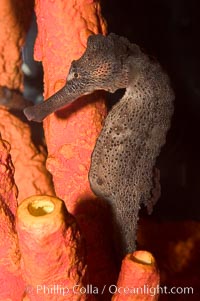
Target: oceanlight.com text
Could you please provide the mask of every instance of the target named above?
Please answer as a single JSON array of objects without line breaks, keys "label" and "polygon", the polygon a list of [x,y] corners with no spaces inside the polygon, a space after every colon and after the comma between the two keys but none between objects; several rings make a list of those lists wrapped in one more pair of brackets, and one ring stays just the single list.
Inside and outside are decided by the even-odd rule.
[{"label": "oceanlight.com text", "polygon": [[172,295],[193,295],[194,291],[193,287],[176,287],[158,286],[160,285],[154,286],[145,285],[138,287],[132,287],[112,285],[104,285],[103,287],[99,288],[90,284],[84,286],[80,285],[76,285],[69,287],[66,285],[55,284],[53,285],[46,285],[38,285],[35,287],[28,286],[26,290],[28,294],[51,295],[60,295],[65,296],[69,294],[81,294],[79,295],[86,294],[92,295],[102,294],[102,296],[105,292],[109,292],[110,294],[131,295],[147,295],[154,296],[158,294],[163,295],[161,294]]}]

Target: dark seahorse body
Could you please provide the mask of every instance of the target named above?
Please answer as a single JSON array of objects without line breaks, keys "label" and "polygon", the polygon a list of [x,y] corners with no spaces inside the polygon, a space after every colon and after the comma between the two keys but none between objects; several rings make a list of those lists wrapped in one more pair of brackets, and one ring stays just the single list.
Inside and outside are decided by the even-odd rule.
[{"label": "dark seahorse body", "polygon": [[153,178],[153,171],[157,157],[165,141],[167,132],[170,126],[171,117],[173,113],[173,102],[174,96],[167,76],[158,63],[152,60],[140,50],[138,46],[130,43],[127,39],[113,34],[106,37],[99,35],[89,37],[86,51],[79,60],[73,61],[68,75],[67,82],[64,88],[51,97],[44,103],[25,109],[25,114],[29,120],[42,121],[47,115],[72,102],[81,96],[101,89],[112,92],[125,87],[125,93],[118,103],[114,105],[108,115],[93,152],[89,178],[91,187],[95,194],[102,197],[108,201],[112,208],[115,244],[117,249],[122,250],[122,254],[134,251],[135,245],[138,213],[142,203],[148,205],[154,187]]},{"label": "dark seahorse body", "polygon": [[97,140],[95,148],[92,155],[92,162],[89,176],[91,187],[96,194],[107,199],[112,205],[115,227],[119,229],[115,236],[116,244],[118,240],[122,246],[122,254],[132,252],[135,248],[138,214],[141,204],[151,205],[152,192],[154,188],[153,170],[155,166],[156,160],[165,141],[167,132],[170,126],[170,122],[173,110],[172,100],[173,94],[169,84],[169,80],[158,64],[150,61],[147,57],[142,57],[140,64],[140,70],[136,79],[126,89],[125,95],[112,109],[106,118],[105,123],[100,135]]}]

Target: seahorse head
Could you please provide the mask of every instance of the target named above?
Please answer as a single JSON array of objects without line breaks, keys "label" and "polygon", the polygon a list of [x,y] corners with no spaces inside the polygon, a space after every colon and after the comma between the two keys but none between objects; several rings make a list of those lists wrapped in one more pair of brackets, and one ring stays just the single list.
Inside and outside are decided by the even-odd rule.
[{"label": "seahorse head", "polygon": [[96,35],[92,35],[88,38],[87,47],[83,55],[77,60],[72,61],[70,69],[67,77],[66,84],[63,88],[45,102],[32,107],[26,108],[24,112],[28,120],[41,121],[48,115],[53,112],[74,101],[82,96],[93,92],[96,90],[105,90],[110,92],[114,92],[119,89],[127,87],[129,79],[130,67],[132,71],[132,62],[141,56],[141,52],[138,46],[129,42],[126,38],[112,34],[105,36],[100,34]]}]

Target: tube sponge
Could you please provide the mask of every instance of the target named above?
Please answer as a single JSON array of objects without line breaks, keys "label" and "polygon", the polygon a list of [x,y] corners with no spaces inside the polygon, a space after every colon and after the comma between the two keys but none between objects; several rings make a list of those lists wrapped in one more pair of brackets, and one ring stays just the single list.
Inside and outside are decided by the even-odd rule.
[{"label": "tube sponge", "polygon": [[[54,300],[58,301],[63,300],[86,300],[86,295],[73,292],[86,281],[85,247],[77,225],[74,218],[68,213],[64,204],[60,199],[47,196],[33,196],[23,201],[19,206],[17,212],[16,226],[19,240],[19,244],[22,258],[21,265],[22,273],[26,284],[29,288],[26,295],[32,300]],[[56,286],[57,291],[54,290]]]},{"label": "tube sponge", "polygon": [[159,284],[159,273],[155,261],[153,257],[150,252],[144,251],[138,251],[127,255],[123,260],[121,269],[117,284],[117,290],[115,294],[112,298],[112,301],[154,301],[158,300],[159,290],[157,289]]}]

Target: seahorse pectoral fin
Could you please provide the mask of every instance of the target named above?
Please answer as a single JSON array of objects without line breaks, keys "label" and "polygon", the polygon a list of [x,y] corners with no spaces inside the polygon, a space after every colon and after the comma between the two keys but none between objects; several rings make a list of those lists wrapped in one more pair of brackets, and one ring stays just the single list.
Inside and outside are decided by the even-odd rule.
[{"label": "seahorse pectoral fin", "polygon": [[66,85],[60,90],[45,101],[41,103],[35,105],[24,109],[24,113],[28,120],[31,121],[42,122],[44,118],[45,118],[52,113],[65,106],[71,103],[75,100],[81,96],[80,93],[74,92],[72,93],[71,89]]}]

